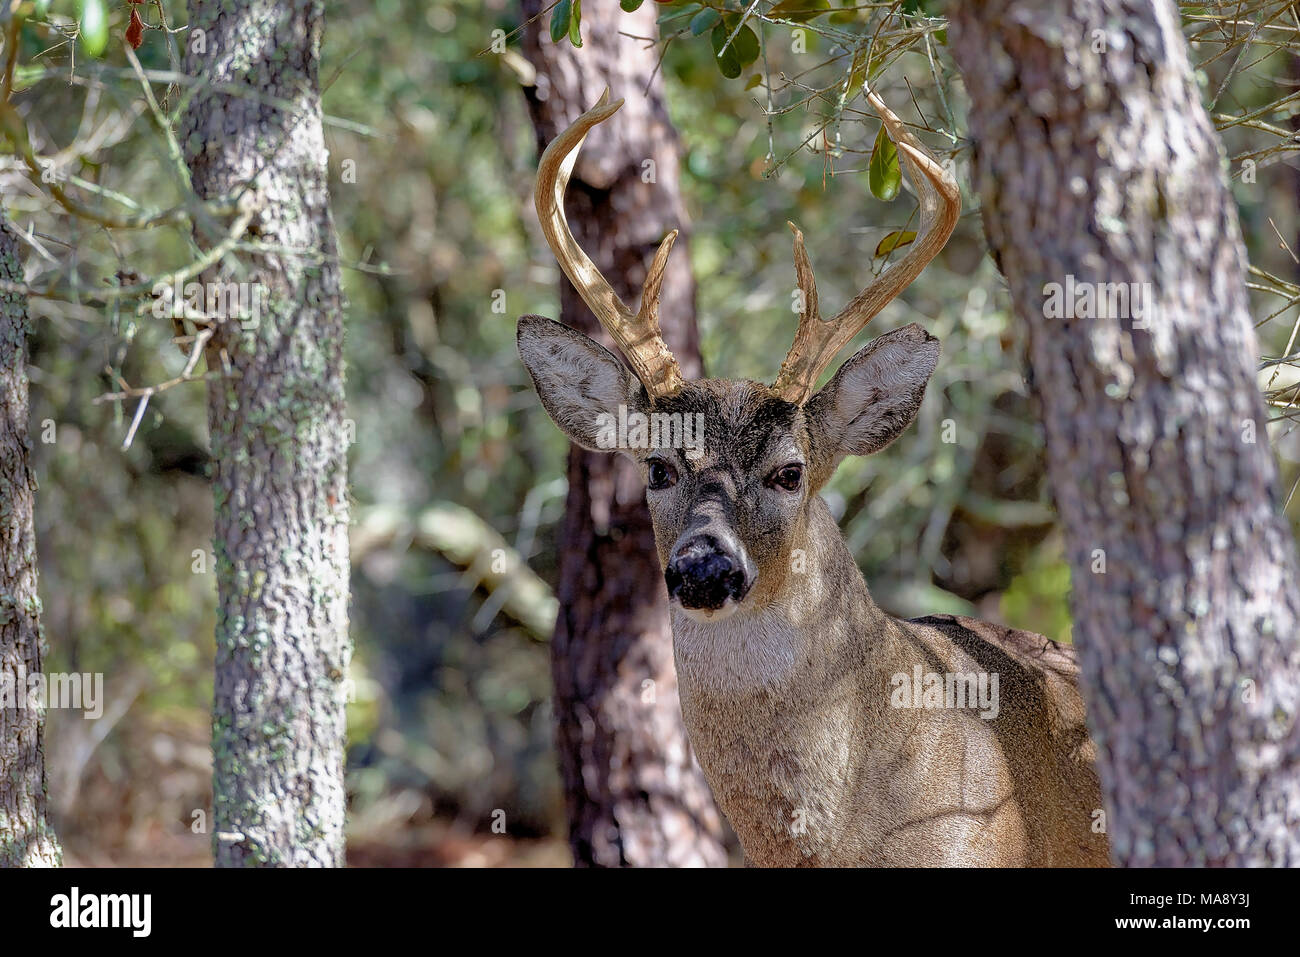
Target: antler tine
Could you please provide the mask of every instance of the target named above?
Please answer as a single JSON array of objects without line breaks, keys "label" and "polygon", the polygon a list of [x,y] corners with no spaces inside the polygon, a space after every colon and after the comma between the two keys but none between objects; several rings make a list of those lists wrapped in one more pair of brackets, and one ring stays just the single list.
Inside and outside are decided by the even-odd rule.
[{"label": "antler tine", "polygon": [[535,193],[536,210],[546,240],[564,273],[604,328],[608,331],[652,399],[677,393],[684,385],[677,362],[661,337],[658,321],[658,301],[669,252],[678,233],[675,229],[666,236],[655,255],[644,283],[641,305],[636,314],[631,311],[576,242],[565,217],[563,205],[565,191],[581,147],[590,130],[613,115],[623,104],[622,98],[610,104],[608,87],[596,103],[550,143],[540,158]]},{"label": "antler tine", "polygon": [[917,237],[906,255],[867,286],[836,317],[824,322],[818,316],[815,280],[800,231],[791,223],[794,234],[794,254],[798,286],[803,293],[804,305],[793,344],[771,389],[776,395],[800,406],[811,396],[818,377],[840,350],[886,305],[910,284],[943,247],[959,219],[961,205],[960,192],[953,177],[904,125],[876,93],[867,90],[867,100],[883,121],[918,195],[921,222]]}]

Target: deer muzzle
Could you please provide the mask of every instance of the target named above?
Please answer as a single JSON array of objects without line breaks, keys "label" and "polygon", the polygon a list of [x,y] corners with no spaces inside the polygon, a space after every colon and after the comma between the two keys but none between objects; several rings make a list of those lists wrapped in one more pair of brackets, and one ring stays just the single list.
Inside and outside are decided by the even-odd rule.
[{"label": "deer muzzle", "polygon": [[730,602],[740,603],[749,591],[757,576],[739,547],[722,537],[712,534],[697,534],[677,543],[665,572],[665,580],[670,598],[687,610],[700,611],[718,611]]}]

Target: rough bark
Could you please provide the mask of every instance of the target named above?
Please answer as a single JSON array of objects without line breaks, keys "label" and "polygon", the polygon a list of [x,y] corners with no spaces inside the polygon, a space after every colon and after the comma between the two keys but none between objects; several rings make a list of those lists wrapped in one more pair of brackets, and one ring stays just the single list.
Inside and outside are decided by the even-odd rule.
[{"label": "rough bark", "polygon": [[[953,7],[952,49],[969,91],[974,168],[988,239],[1030,335],[1030,363],[1046,431],[1051,483],[1069,544],[1076,636],[1106,799],[1113,857],[1125,865],[1300,865],[1300,609],[1293,539],[1283,519],[1255,374],[1257,352],[1245,282],[1245,253],[1219,141],[1203,107],[1174,5],[1167,0],[992,0]],[[1148,317],[1050,318],[1044,287],[1072,275],[1077,283],[1147,283],[1156,312]]]},{"label": "rough bark", "polygon": [[[665,591],[641,480],[625,457],[571,449],[568,472],[569,492],[560,539],[559,616],[552,646],[557,742],[568,810],[571,849],[578,866],[725,865],[719,814],[692,755],[681,720]],[[655,72],[658,48],[617,33],[655,37],[655,4],[626,15],[613,0],[583,6],[583,49],[550,42],[545,17],[527,28],[524,53],[538,69],[537,85],[527,91],[540,149],[610,87],[612,98],[625,97],[623,110],[588,136],[569,187],[568,217],[576,238],[625,301],[635,305],[653,252],[667,231],[681,226],[663,288],[660,313],[664,336],[689,378],[700,374],[687,224],[678,186],[679,147]],[[561,321],[614,347],[567,281],[562,280]],[[524,17],[534,17],[545,5],[535,0],[523,0]],[[643,182],[644,161],[654,161],[654,183]]]},{"label": "rough bark", "polygon": [[[28,694],[31,676],[40,674],[44,638],[39,619],[41,607],[37,591],[37,561],[34,522],[36,480],[30,468],[28,350],[29,321],[25,294],[0,288],[0,702],[0,837],[0,867],[59,866],[62,852],[47,816],[47,795],[43,743],[45,702]],[[21,284],[24,280],[17,238],[0,209],[0,283]]]},{"label": "rough bark", "polygon": [[[214,721],[214,855],[218,866],[340,866],[344,852],[344,685],[351,649],[348,633],[348,516],[343,371],[343,304],[329,201],[317,73],[323,4],[298,0],[250,5],[191,1],[187,71],[206,80],[248,88],[248,97],[198,87],[180,130],[196,193],[205,198],[229,195],[252,183],[240,204],[254,213],[248,232],[272,250],[247,257],[241,276],[207,274],[207,281],[250,281],[266,287],[266,304],[257,322],[220,321],[208,352],[209,369],[222,370],[225,351],[233,374],[210,385],[208,417],[212,444],[218,610]],[[293,104],[291,109],[271,104],[272,97]]]}]

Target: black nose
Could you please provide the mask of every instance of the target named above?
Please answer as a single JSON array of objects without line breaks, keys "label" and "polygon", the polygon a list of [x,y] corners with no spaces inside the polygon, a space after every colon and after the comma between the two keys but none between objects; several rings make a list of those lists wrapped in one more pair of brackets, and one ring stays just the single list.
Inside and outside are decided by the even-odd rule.
[{"label": "black nose", "polygon": [[740,602],[752,584],[745,572],[741,560],[711,535],[700,535],[678,547],[665,572],[665,579],[670,597],[679,600],[684,608],[715,610],[722,607],[728,597]]}]

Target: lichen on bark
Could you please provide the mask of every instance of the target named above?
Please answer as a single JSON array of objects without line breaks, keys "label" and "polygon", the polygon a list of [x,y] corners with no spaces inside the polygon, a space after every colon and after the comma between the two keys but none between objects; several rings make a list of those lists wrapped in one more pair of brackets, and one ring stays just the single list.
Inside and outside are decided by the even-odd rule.
[{"label": "lichen on bark", "polygon": [[[62,851],[49,821],[43,744],[45,703],[27,697],[26,678],[41,672],[44,638],[40,624],[34,520],[36,481],[30,466],[28,352],[29,319],[25,294],[11,288],[0,288],[0,682],[7,684],[15,706],[0,708],[0,867],[57,866],[62,862]],[[0,284],[21,285],[24,279],[17,238],[0,208]]]},{"label": "lichen on bark", "polygon": [[[953,8],[952,50],[969,90],[973,167],[988,239],[1029,335],[1030,366],[1046,432],[1051,484],[1066,533],[1073,576],[1073,609],[1091,730],[1098,747],[1113,857],[1121,865],[1300,865],[1300,777],[1300,599],[1294,542],[1279,507],[1277,481],[1254,371],[1258,353],[1245,281],[1246,257],[1235,206],[1225,181],[1223,149],[1202,103],[1175,5],[1167,0],[992,0]],[[1138,283],[1154,308],[1147,315],[1062,316],[1044,307],[1048,284]]]},{"label": "lichen on bark", "polygon": [[[350,662],[348,516],[343,360],[343,299],[327,185],[327,160],[317,77],[323,5],[312,0],[279,0],[259,5],[190,3],[190,31],[202,30],[205,43],[187,47],[186,71],[227,89],[225,93],[200,84],[185,113],[180,134],[196,192],[206,199],[243,193],[242,203],[255,211],[248,231],[266,250],[246,256],[241,279],[266,288],[266,305],[255,323],[221,322],[208,348],[209,368],[218,370],[227,356],[233,376],[210,383],[208,416],[212,445],[218,599],[214,732],[214,859],[221,866],[337,866],[344,862],[344,684]],[[294,103],[293,110],[270,105],[268,97]]]}]

